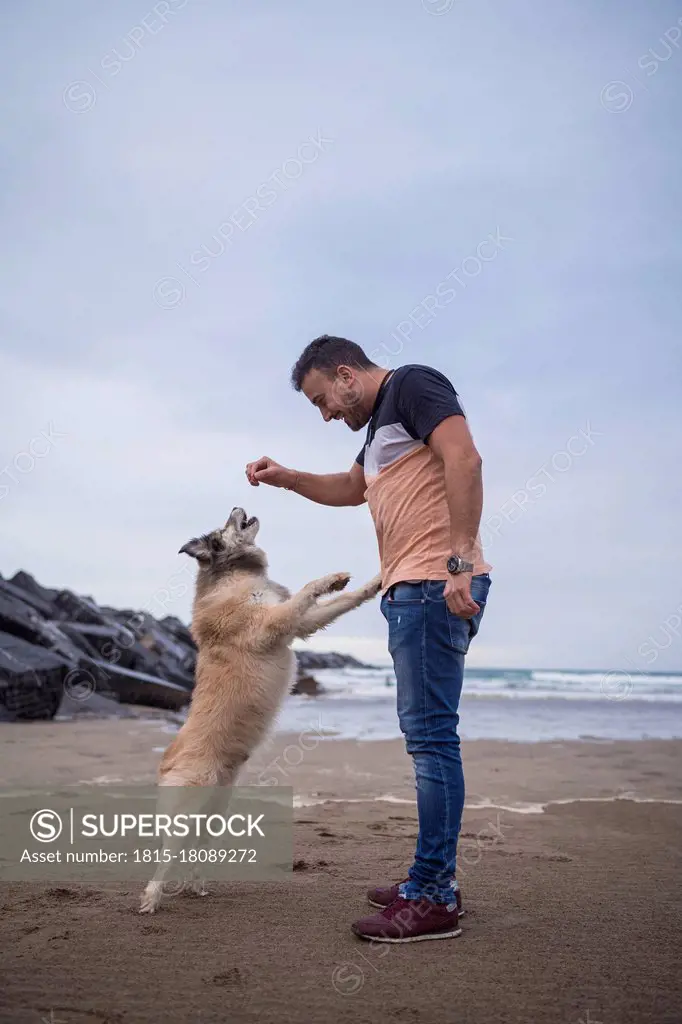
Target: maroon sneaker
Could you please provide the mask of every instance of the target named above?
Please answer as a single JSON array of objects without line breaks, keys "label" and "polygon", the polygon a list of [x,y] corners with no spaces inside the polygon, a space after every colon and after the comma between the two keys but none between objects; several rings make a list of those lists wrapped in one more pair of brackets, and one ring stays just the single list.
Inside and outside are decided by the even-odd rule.
[{"label": "maroon sneaker", "polygon": [[[403,882],[386,887],[378,887],[368,890],[367,895],[368,901],[371,906],[383,909],[400,896],[399,887]],[[463,916],[465,912],[462,906],[462,901],[461,892],[458,886],[455,892],[457,907],[459,917]]]},{"label": "maroon sneaker", "polygon": [[412,900],[399,897],[377,914],[357,920],[351,926],[353,932],[359,937],[377,942],[402,943],[433,939],[457,937],[461,934],[456,903],[446,904],[435,903],[426,899]]}]

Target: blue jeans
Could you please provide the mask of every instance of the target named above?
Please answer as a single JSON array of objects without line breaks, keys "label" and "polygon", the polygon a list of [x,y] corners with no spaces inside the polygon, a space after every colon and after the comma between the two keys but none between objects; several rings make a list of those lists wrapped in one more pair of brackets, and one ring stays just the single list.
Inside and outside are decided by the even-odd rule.
[{"label": "blue jeans", "polygon": [[435,902],[450,903],[454,898],[453,880],[456,869],[456,848],[461,825],[465,791],[458,728],[458,707],[463,683],[464,661],[471,641],[478,631],[491,583],[488,573],[472,577],[471,594],[481,609],[473,619],[465,620],[450,612],[444,599],[444,581],[423,581],[419,583],[399,583],[390,588],[382,599],[381,610],[389,625],[389,649],[393,660],[397,682],[397,704],[400,727],[406,739],[406,751],[412,756],[415,768],[419,830],[414,863],[400,892],[408,898],[429,898]]}]

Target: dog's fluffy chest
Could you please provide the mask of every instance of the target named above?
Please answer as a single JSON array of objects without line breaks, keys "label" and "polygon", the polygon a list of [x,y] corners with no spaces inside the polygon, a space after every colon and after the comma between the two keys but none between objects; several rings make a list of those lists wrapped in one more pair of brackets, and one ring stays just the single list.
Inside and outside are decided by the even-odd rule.
[{"label": "dog's fluffy chest", "polygon": [[278,605],[289,596],[285,589],[276,584],[274,585],[264,583],[262,587],[254,589],[249,602],[261,605],[271,606]]}]

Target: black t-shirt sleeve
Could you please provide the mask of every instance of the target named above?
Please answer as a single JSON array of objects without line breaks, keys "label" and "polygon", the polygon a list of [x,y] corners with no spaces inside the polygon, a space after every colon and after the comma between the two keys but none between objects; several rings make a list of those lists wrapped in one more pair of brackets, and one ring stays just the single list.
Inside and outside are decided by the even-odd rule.
[{"label": "black t-shirt sleeve", "polygon": [[433,430],[445,419],[451,416],[465,414],[454,387],[446,377],[438,371],[427,367],[414,367],[407,371],[400,382],[397,398],[397,410],[402,424],[411,436],[426,441]]},{"label": "black t-shirt sleeve", "polygon": [[361,466],[364,467],[365,457],[365,444],[357,456],[355,461]]}]

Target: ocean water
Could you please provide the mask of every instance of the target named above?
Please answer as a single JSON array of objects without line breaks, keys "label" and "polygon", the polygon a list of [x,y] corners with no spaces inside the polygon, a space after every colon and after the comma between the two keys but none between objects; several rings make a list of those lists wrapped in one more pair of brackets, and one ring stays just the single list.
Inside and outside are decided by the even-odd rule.
[{"label": "ocean water", "polygon": [[[632,673],[617,671],[467,669],[460,709],[460,733],[463,739],[503,739],[522,742],[568,739],[661,739],[682,738],[682,673]],[[292,696],[286,701],[278,721],[279,732],[313,732],[325,738],[389,739],[401,736],[396,713],[396,680],[391,666],[372,669],[317,670],[313,673],[327,692],[319,697]]]}]

